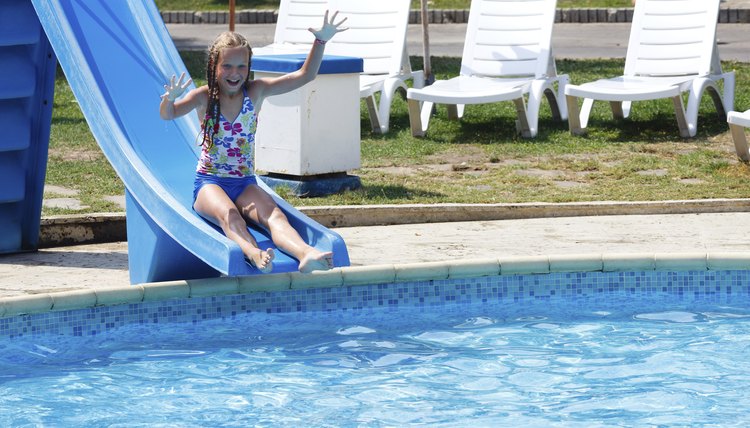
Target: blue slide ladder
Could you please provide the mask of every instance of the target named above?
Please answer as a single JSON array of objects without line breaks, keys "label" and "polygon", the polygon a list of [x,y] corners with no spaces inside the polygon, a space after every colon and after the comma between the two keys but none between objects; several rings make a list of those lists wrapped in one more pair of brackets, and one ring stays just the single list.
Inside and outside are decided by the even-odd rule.
[{"label": "blue slide ladder", "polygon": [[56,59],[30,1],[0,1],[0,134],[0,170],[3,178],[0,187],[0,253],[8,253],[37,250],[39,233],[53,100]]},{"label": "blue slide ladder", "polygon": [[[31,0],[36,12],[92,132],[103,152],[125,184],[130,278],[133,283],[212,277],[223,275],[232,276],[258,274],[258,270],[248,264],[238,245],[224,236],[217,228],[198,216],[191,208],[194,170],[199,155],[197,118],[192,115],[165,122],[158,117],[158,106],[163,87],[169,76],[187,71],[152,0]],[[274,198],[293,226],[308,243],[322,250],[334,252],[334,266],[349,266],[348,252],[342,238],[301,213],[260,182]],[[299,262],[278,250],[273,272],[297,271]],[[266,230],[249,228],[261,247],[274,247]]]}]

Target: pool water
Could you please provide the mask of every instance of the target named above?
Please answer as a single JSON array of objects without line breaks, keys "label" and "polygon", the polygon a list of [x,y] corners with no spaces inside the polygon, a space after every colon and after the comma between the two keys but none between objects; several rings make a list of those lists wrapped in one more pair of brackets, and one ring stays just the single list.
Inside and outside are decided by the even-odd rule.
[{"label": "pool water", "polygon": [[655,298],[631,300],[630,304],[595,302],[560,305],[538,302],[513,305],[471,304],[437,308],[410,308],[294,314],[249,313],[206,322],[124,326],[93,337],[40,336],[0,341],[0,426],[402,426],[409,423],[433,426],[588,426],[701,425],[746,426],[750,421],[746,406],[750,399],[750,300],[735,298],[719,303]]}]

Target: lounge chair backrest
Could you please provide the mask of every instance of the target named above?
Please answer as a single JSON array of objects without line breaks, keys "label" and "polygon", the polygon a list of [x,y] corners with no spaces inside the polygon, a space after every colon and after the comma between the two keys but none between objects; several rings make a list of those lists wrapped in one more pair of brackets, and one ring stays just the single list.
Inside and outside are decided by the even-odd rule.
[{"label": "lounge chair backrest", "polygon": [[328,7],[328,2],[325,0],[281,0],[279,8],[277,22],[275,27],[274,40],[274,44],[295,44],[299,45],[310,46],[314,39],[308,30],[311,27],[315,28],[320,27],[324,13]]},{"label": "lounge chair backrest", "polygon": [[346,17],[346,21],[343,25],[347,30],[338,34],[331,40],[326,48],[326,54],[362,57],[364,61],[363,68],[365,74],[399,74],[404,60],[406,34],[410,4],[410,0],[330,0],[328,4],[329,10],[339,12],[337,20]]},{"label": "lounge chair backrest", "polygon": [[462,59],[461,75],[494,76],[533,76],[540,77],[547,74],[550,61],[551,37],[556,8],[556,0],[472,0]]},{"label": "lounge chair backrest", "polygon": [[720,0],[638,0],[635,6],[624,71],[624,75],[706,75],[711,72],[720,73],[719,56],[715,55],[716,39],[716,29]]}]

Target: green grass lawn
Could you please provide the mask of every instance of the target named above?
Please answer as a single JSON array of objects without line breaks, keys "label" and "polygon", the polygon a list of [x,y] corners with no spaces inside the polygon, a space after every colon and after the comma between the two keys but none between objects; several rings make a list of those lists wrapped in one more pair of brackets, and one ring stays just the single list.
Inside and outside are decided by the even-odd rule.
[{"label": "green grass lawn", "polygon": [[[229,0],[156,0],[157,7],[161,10],[228,10]],[[631,7],[631,0],[558,0],[558,8],[576,8]],[[263,0],[236,0],[236,6],[237,10],[246,9],[278,9],[279,1]],[[470,0],[429,0],[428,7],[432,9],[468,9],[470,4]],[[412,0],[412,8],[416,9],[420,8],[420,4],[419,0]]]},{"label": "green grass lawn", "polygon": [[[406,102],[398,97],[394,102],[390,133],[382,136],[371,134],[365,107],[361,109],[361,169],[353,172],[362,178],[362,189],[322,198],[298,198],[282,194],[295,205],[442,203],[565,202],[582,201],[645,201],[658,200],[750,197],[750,166],[737,161],[726,123],[717,118],[709,97],[704,97],[699,123],[699,133],[695,139],[680,139],[671,101],[651,101],[634,104],[632,118],[622,121],[613,121],[607,104],[595,104],[587,137],[574,137],[569,134],[566,122],[553,122],[548,105],[543,104],[538,138],[524,139],[515,134],[515,112],[511,102],[489,105],[469,106],[462,121],[448,121],[441,106],[432,121],[426,138],[413,138],[410,133]],[[123,194],[123,186],[95,143],[63,76],[57,77],[47,177],[47,183],[78,190],[82,203],[91,207],[81,211],[44,208],[43,215],[113,211],[119,211],[116,206],[103,200],[103,196]],[[572,82],[577,83],[620,74],[625,61],[614,60],[562,60],[557,63],[559,72],[569,74]],[[737,71],[736,110],[750,109],[750,64],[726,62],[724,68]],[[454,58],[433,58],[433,69],[439,79],[458,73],[459,60]],[[183,56],[192,76],[203,76],[204,53],[186,51]],[[413,67],[421,68],[421,57],[413,57]]]}]

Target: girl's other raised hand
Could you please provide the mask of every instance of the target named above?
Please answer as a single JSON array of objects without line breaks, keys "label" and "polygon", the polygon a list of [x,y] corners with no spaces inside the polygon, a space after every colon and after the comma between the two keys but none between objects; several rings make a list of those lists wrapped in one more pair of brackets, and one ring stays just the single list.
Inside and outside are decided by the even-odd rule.
[{"label": "girl's other raised hand", "polygon": [[182,95],[192,82],[192,78],[188,79],[183,85],[185,74],[184,72],[180,74],[179,81],[175,82],[176,76],[174,75],[172,76],[168,85],[164,85],[165,92],[162,96],[162,98],[165,98],[172,102],[174,102],[178,97]]},{"label": "girl's other raised hand", "polygon": [[314,34],[317,39],[323,42],[329,41],[336,33],[344,31],[349,28],[340,28],[341,24],[345,22],[347,18],[343,19],[337,23],[333,23],[338,14],[338,10],[332,15],[329,21],[329,13],[327,9],[324,16],[323,26],[319,29],[315,29],[311,28],[307,29]]}]

